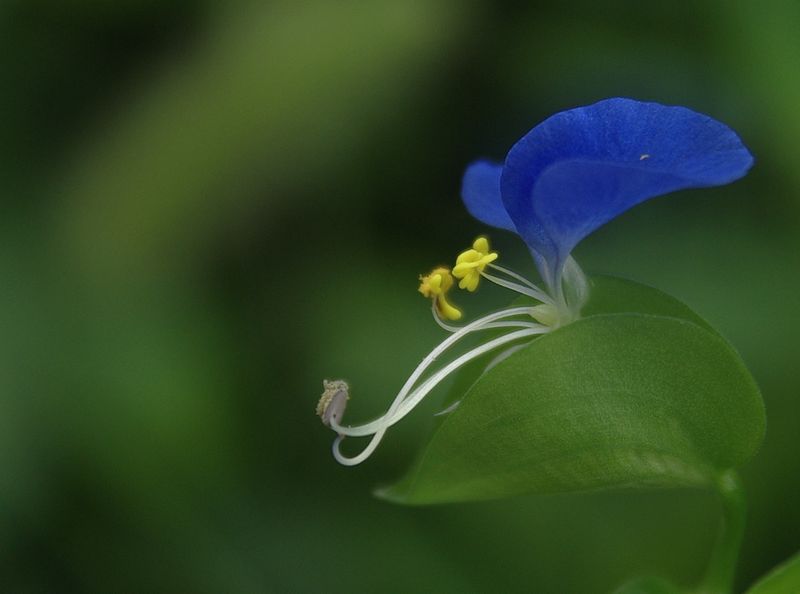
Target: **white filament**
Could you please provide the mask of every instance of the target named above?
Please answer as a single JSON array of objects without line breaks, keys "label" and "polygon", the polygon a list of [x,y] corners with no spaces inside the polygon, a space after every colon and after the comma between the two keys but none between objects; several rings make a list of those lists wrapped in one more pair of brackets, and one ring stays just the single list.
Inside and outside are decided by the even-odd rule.
[{"label": "white filament", "polygon": [[526,286],[510,281],[505,280],[482,271],[481,276],[498,285],[534,299],[540,301],[550,304],[553,304],[553,300],[537,289],[532,289]]},{"label": "white filament", "polygon": [[331,427],[340,434],[350,436],[365,436],[373,434],[385,424],[385,419],[393,414],[400,404],[404,400],[423,373],[438,357],[460,340],[472,332],[483,330],[488,323],[499,319],[526,314],[530,313],[531,307],[516,307],[489,314],[463,327],[447,338],[428,354],[413,372],[395,398],[386,414],[371,423],[355,427],[344,427],[339,424],[337,419],[331,419]]},{"label": "white filament", "polygon": [[[486,343],[459,357],[429,378],[409,395],[407,399],[398,401],[400,405],[396,407],[398,399],[383,417],[374,422],[360,427],[350,428],[344,428],[332,418],[331,427],[339,433],[333,445],[333,455],[339,463],[349,466],[356,465],[367,459],[377,447],[387,429],[402,419],[427,396],[427,394],[449,375],[464,365],[478,357],[500,346],[519,339],[547,332],[550,329],[542,325],[541,328],[531,328],[514,331]],[[345,436],[365,436],[372,434],[372,438],[362,452],[353,457],[346,457],[340,452],[339,445]]]},{"label": "white filament", "polygon": [[[516,321],[500,321],[496,322],[490,322],[480,328],[482,330],[496,328],[528,328],[535,327],[538,325],[532,322]],[[432,312],[434,319],[439,326],[445,330],[452,333],[457,332],[463,328],[461,327],[449,324],[442,319],[434,303],[432,306]]]},{"label": "white filament", "polygon": [[[542,302],[554,305],[555,303],[551,296],[545,291],[521,275],[513,271],[490,262],[488,266],[493,269],[509,276],[519,281],[533,293],[533,295],[525,293]],[[492,278],[484,274],[486,278],[495,282]]]}]

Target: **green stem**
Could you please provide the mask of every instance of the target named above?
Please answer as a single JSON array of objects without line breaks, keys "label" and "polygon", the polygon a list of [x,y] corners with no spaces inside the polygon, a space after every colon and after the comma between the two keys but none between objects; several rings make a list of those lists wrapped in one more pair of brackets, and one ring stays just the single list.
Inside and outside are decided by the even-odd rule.
[{"label": "green stem", "polygon": [[722,520],[706,572],[696,594],[731,594],[733,586],[737,561],[745,527],[747,504],[745,495],[738,476],[735,471],[730,470],[720,476],[716,485],[722,505]]}]

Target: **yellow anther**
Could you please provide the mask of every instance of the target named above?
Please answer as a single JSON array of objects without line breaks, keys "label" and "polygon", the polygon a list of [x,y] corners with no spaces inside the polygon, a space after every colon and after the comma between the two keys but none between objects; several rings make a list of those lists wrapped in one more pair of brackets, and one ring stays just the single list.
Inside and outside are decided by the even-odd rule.
[{"label": "yellow anther", "polygon": [[479,236],[473,243],[473,249],[485,255],[489,253],[490,250],[488,240],[485,236]]},{"label": "yellow anther", "polygon": [[420,285],[418,289],[421,294],[427,298],[431,298],[440,317],[450,320],[456,320],[460,319],[462,315],[461,311],[449,303],[446,298],[446,294],[452,286],[454,281],[449,269],[444,267],[440,267],[435,269],[429,274],[425,276],[420,276]]},{"label": "yellow anther", "polygon": [[491,252],[487,238],[483,237],[478,237],[473,243],[472,248],[463,252],[458,256],[455,267],[453,268],[452,275],[457,278],[461,279],[459,283],[460,288],[473,292],[477,289],[480,279],[480,274],[488,264],[499,258],[497,252]]}]

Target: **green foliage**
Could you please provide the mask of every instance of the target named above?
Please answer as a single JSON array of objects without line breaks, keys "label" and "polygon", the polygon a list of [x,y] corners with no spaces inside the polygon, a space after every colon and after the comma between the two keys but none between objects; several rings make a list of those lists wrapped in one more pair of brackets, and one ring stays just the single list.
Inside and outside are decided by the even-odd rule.
[{"label": "green foliage", "polygon": [[702,318],[681,301],[659,290],[643,284],[620,278],[609,276],[596,276],[591,281],[592,290],[591,298],[582,311],[582,317],[587,317],[617,313],[638,313],[676,318],[689,321],[713,332],[713,328]]},{"label": "green foliage", "polygon": [[776,568],[768,574],[750,589],[747,592],[747,594],[797,594],[800,590],[800,552]]},{"label": "green foliage", "polygon": [[[655,290],[614,279],[596,279],[587,317],[536,340],[478,378],[456,409],[441,423],[412,471],[397,484],[379,493],[394,502],[418,504],[489,499],[528,492],[549,493],[624,487],[708,486],[722,473],[750,459],[760,445],[764,430],[764,411],[759,391],[737,353],[718,335],[709,331],[689,309]],[[630,288],[630,313],[618,313],[625,289]],[[604,312],[606,302],[618,305]]]},{"label": "green foliage", "polygon": [[[182,57],[162,67],[166,73],[131,99],[126,118],[94,140],[83,150],[67,184],[69,195],[67,211],[58,217],[67,240],[85,264],[110,276],[124,267],[126,273],[151,273],[155,263],[177,265],[193,241],[219,233],[220,226],[248,213],[254,199],[265,214],[281,208],[287,185],[344,167],[339,157],[356,149],[371,121],[380,116],[385,102],[396,96],[411,96],[414,78],[424,76],[424,64],[447,44],[448,34],[454,24],[443,11],[420,1],[397,4],[390,10],[379,4],[313,2],[286,10],[267,4],[221,13],[205,44],[190,61]],[[304,37],[313,30],[314,44]]]},{"label": "green foliage", "polygon": [[[599,275],[590,280],[593,288],[592,300],[583,308],[582,317],[614,313],[643,313],[673,317],[687,320],[713,331],[710,325],[682,302],[669,295],[654,288],[614,276]],[[478,378],[482,375],[488,363],[496,357],[496,353],[491,352],[467,364],[456,376],[443,404],[443,408],[450,405],[461,398]],[[519,297],[511,303],[515,306],[533,302],[528,297]],[[502,331],[496,330],[485,333],[484,338],[502,335]]]}]

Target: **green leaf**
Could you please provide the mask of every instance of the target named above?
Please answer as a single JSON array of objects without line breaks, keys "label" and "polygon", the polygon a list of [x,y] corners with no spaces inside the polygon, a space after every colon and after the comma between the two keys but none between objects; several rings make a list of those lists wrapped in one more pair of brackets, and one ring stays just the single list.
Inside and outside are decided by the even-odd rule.
[{"label": "green leaf", "polygon": [[[654,288],[631,281],[612,276],[598,275],[590,280],[592,289],[590,302],[585,306],[582,312],[583,317],[613,313],[644,313],[678,318],[693,322],[709,330],[713,331],[710,325],[690,308],[675,298]],[[498,353],[490,353],[471,362],[457,374],[449,391],[442,404],[443,409],[460,399],[483,373],[488,363],[496,357]],[[514,300],[510,305],[517,306],[535,302],[525,296]],[[498,330],[483,333],[487,340],[503,333]]]},{"label": "green leaf", "polygon": [[597,276],[591,278],[591,298],[582,311],[582,317],[586,317],[616,313],[640,313],[678,318],[692,322],[713,332],[713,328],[700,316],[679,300],[657,289],[632,281],[610,276]]},{"label": "green leaf", "polygon": [[800,552],[788,560],[774,569],[750,589],[747,592],[747,594],[797,594],[800,590]]},{"label": "green leaf", "polygon": [[[592,299],[585,310],[589,316],[533,341],[477,379],[457,407],[439,426],[415,466],[399,483],[378,492],[380,496],[399,503],[420,504],[488,499],[530,492],[543,493],[570,492],[602,488],[700,486],[712,483],[721,472],[744,463],[755,453],[764,435],[764,409],[758,389],[736,352],[687,307],[657,291],[627,281],[596,279]],[[623,299],[613,299],[610,293],[626,294],[634,311],[659,313],[600,313],[605,309],[618,309]]]}]

